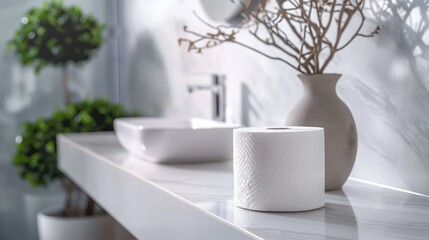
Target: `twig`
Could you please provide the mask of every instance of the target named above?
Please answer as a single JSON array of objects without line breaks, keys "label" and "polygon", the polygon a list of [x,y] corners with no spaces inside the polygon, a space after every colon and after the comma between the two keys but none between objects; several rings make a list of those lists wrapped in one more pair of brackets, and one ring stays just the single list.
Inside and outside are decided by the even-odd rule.
[{"label": "twig", "polygon": [[[196,38],[179,38],[179,44],[188,44],[188,51],[194,51],[201,54],[203,50],[215,47],[227,42],[239,45],[270,59],[282,62],[302,73],[311,74],[323,74],[337,52],[347,47],[358,37],[372,37],[379,32],[377,26],[373,32],[362,32],[366,19],[363,11],[365,0],[276,0],[273,4],[268,4],[268,0],[261,0],[255,9],[250,9],[248,2],[239,1],[244,10],[242,14],[244,20],[242,24],[236,26],[220,25],[213,25],[194,13],[196,17],[212,31],[205,33],[199,33],[184,27],[184,32]],[[281,52],[281,56],[273,56],[268,54],[262,49],[258,49],[245,42],[237,40],[237,36],[243,29],[258,41]],[[349,25],[353,18],[359,21],[357,25]],[[345,37],[346,31],[350,28],[354,28],[347,32],[352,34]]]}]

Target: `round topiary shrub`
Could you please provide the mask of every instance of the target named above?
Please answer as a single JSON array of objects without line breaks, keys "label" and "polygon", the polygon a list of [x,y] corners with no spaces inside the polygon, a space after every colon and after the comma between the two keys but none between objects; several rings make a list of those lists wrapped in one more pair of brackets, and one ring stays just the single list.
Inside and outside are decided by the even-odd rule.
[{"label": "round topiary shrub", "polygon": [[102,33],[105,27],[104,25],[99,23],[93,16],[83,14],[78,6],[73,6],[65,7],[61,1],[54,0],[49,2],[45,2],[41,7],[34,7],[27,11],[21,19],[21,24],[8,44],[23,65],[32,65],[37,73],[44,67],[48,65],[60,66],[64,66],[68,63],[82,63],[90,59],[103,42],[103,38]]},{"label": "round topiary shrub", "polygon": [[16,151],[12,161],[17,169],[19,176],[29,183],[34,186],[45,186],[51,182],[63,178],[64,176],[57,167],[56,137],[57,133],[88,132],[113,131],[113,120],[119,117],[136,116],[124,110],[120,105],[110,103],[102,98],[95,100],[69,104],[65,109],[56,110],[50,117],[43,119],[39,119],[33,122],[27,122],[23,124],[23,130],[21,135],[17,137]]}]

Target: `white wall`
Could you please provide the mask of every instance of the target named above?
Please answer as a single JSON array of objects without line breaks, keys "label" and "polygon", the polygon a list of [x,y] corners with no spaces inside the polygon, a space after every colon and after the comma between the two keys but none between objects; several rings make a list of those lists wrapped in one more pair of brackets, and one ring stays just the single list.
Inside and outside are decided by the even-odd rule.
[{"label": "white wall", "polygon": [[[4,240],[27,239],[38,239],[35,231],[35,218],[29,222],[26,217],[29,212],[25,205],[24,201],[26,193],[54,194],[58,191],[58,187],[53,187],[49,190],[32,189],[18,177],[11,163],[11,157],[14,151],[14,140],[19,130],[19,124],[24,121],[46,116],[62,104],[61,77],[60,70],[51,68],[44,69],[39,76],[35,75],[31,69],[21,67],[12,54],[5,49],[6,41],[12,37],[15,30],[19,25],[23,13],[30,8],[41,4],[43,0],[0,0],[0,137],[0,239]],[[94,59],[81,68],[72,68],[70,72],[70,86],[73,98],[77,101],[87,97],[108,96],[107,59],[107,50],[104,46]],[[80,5],[85,12],[90,12],[99,20],[106,22],[106,1],[102,0],[65,0],[66,5],[74,3]]]},{"label": "white wall", "polygon": [[[141,0],[124,0],[124,17],[125,79],[128,85],[127,106],[138,109],[146,115],[154,116],[158,115],[169,116],[186,115],[191,116],[210,117],[209,93],[187,94],[186,84],[193,82],[209,82],[209,78],[192,76],[196,72],[210,72],[223,73],[227,75],[229,119],[248,125],[282,125],[290,111],[303,92],[295,72],[285,65],[267,59],[234,45],[225,45],[205,52],[201,55],[187,53],[185,47],[179,48],[176,40],[183,35],[182,27],[185,23],[200,32],[206,28],[192,15],[193,9],[205,18],[197,0],[165,0],[161,1]],[[421,34],[415,32],[416,22],[428,27],[428,14],[423,1],[414,0],[416,8],[410,15],[411,20],[384,15],[383,19],[372,19],[382,26],[382,33],[374,39],[358,39],[335,59],[328,72],[338,72],[344,74],[337,88],[338,93],[354,114],[358,129],[359,139],[359,147],[357,161],[352,176],[422,193],[429,194],[429,76],[428,52],[429,33]],[[239,36],[250,42],[254,41],[246,36]],[[377,17],[387,13],[377,12]],[[419,12],[421,7],[423,15]]]}]

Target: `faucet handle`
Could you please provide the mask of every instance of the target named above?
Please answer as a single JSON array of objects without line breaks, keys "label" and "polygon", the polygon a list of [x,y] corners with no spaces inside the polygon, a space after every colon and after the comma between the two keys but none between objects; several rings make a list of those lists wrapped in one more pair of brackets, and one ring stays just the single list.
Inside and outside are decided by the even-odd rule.
[{"label": "faucet handle", "polygon": [[213,85],[215,86],[219,85],[223,85],[225,84],[226,76],[227,75],[221,74],[211,74],[212,82]]},{"label": "faucet handle", "polygon": [[217,86],[221,85],[222,87],[225,83],[226,77],[226,75],[221,73],[207,72],[194,72],[190,74],[196,76],[210,76],[211,78],[211,82],[212,86]]}]

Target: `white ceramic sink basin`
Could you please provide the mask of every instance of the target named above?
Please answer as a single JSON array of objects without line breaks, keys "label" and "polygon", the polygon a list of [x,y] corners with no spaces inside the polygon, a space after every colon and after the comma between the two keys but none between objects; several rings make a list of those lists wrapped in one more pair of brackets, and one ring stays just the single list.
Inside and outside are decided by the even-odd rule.
[{"label": "white ceramic sink basin", "polygon": [[119,118],[114,120],[114,127],[116,135],[121,145],[134,155],[142,158],[146,160],[158,163],[184,163],[214,161],[226,160],[232,158],[232,136],[233,129],[240,126],[231,124],[196,118]]}]

